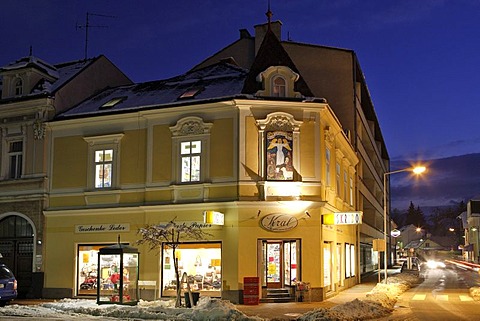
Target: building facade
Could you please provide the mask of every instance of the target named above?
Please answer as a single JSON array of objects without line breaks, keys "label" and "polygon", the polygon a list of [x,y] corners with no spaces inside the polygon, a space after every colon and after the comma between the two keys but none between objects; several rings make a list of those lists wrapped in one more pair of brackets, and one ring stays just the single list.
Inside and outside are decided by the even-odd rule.
[{"label": "building facade", "polygon": [[1,148],[0,171],[0,246],[1,260],[12,269],[18,280],[19,297],[40,297],[42,292],[44,269],[44,244],[45,230],[43,210],[48,207],[48,179],[47,175],[48,159],[46,152],[48,138],[45,124],[57,114],[71,107],[107,86],[117,86],[131,81],[103,56],[93,59],[57,64],[51,64],[30,55],[0,68],[0,144]]},{"label": "building facade", "polygon": [[[359,160],[357,167],[356,185],[357,187],[356,208],[364,213],[364,219],[360,231],[360,269],[362,274],[373,271],[377,267],[378,261],[383,262],[383,258],[379,258],[372,245],[374,239],[383,239],[384,233],[383,194],[387,193],[387,221],[390,222],[390,209],[389,182],[384,191],[383,176],[390,169],[390,160],[380,126],[361,67],[354,51],[345,49],[287,41],[280,41],[281,46],[304,79],[312,96],[326,98],[329,104],[351,141]],[[223,59],[233,59],[240,67],[260,71],[257,67],[258,61],[257,57],[266,34],[269,29],[280,39],[282,34],[282,23],[277,21],[270,24],[263,24],[255,26],[255,34],[251,35],[246,29],[240,30],[240,38],[217,52],[197,65],[194,69],[204,67]],[[387,260],[390,264],[395,252],[395,241],[388,237],[388,246],[390,255]],[[387,224],[387,235],[390,236],[390,224]]]},{"label": "building facade", "polygon": [[[85,284],[95,279],[95,286],[113,289],[111,276],[118,266],[117,261],[105,266],[98,266],[96,254],[99,248],[115,243],[120,236],[121,243],[136,244],[139,229],[147,224],[175,222],[179,224],[195,224],[211,235],[203,240],[183,240],[177,252],[181,272],[187,274],[193,288],[206,295],[242,302],[245,277],[259,277],[262,290],[258,297],[266,299],[271,288],[286,288],[291,299],[298,282],[308,282],[312,301],[319,301],[359,282],[359,238],[362,214],[357,208],[356,180],[358,159],[349,136],[325,99],[313,97],[306,82],[272,32],[268,32],[251,69],[246,69],[227,59],[170,79],[109,89],[67,111],[48,124],[50,135],[50,200],[48,209],[44,211],[46,222],[45,297],[57,297],[95,295],[95,290]],[[141,244],[139,278],[156,283],[155,296],[172,296],[175,292],[172,253],[167,247],[151,252]],[[204,216],[214,213],[222,218],[218,225],[204,222]],[[60,259],[70,263],[68,268],[56,264]]]}]

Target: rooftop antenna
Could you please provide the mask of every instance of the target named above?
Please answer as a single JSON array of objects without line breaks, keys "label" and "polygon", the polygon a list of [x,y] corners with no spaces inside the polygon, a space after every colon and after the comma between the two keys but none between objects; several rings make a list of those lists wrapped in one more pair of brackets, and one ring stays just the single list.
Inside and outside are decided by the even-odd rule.
[{"label": "rooftop antenna", "polygon": [[33,50],[32,44],[31,46],[30,44],[29,52],[29,56],[32,56]]},{"label": "rooftop antenna", "polygon": [[268,0],[268,9],[266,13],[267,18],[268,22],[268,30],[271,30],[271,19],[273,15],[273,14],[270,9],[270,0]]},{"label": "rooftop antenna", "polygon": [[77,22],[76,29],[80,29],[84,28],[85,30],[85,42],[84,55],[84,59],[86,60],[88,56],[88,46],[89,28],[108,28],[108,26],[104,25],[90,25],[89,18],[91,16],[105,17],[112,18],[117,18],[114,16],[87,12],[86,15],[86,21],[85,25],[79,25]]}]

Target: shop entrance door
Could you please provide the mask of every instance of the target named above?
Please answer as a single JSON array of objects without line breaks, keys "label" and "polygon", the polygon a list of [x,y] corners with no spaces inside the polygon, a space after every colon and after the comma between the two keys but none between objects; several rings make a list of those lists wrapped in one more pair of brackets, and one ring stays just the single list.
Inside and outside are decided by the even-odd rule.
[{"label": "shop entrance door", "polygon": [[282,265],[283,259],[282,242],[270,242],[266,244],[266,248],[267,268],[266,274],[267,288],[282,288],[282,278],[283,272]]},{"label": "shop entrance door", "polygon": [[287,286],[294,286],[296,282],[300,280],[300,268],[299,264],[300,260],[300,255],[299,251],[300,247],[300,240],[261,240],[259,243],[259,249],[262,256],[261,260],[259,275],[263,275],[263,279],[262,286],[266,286],[268,288],[281,288]]}]

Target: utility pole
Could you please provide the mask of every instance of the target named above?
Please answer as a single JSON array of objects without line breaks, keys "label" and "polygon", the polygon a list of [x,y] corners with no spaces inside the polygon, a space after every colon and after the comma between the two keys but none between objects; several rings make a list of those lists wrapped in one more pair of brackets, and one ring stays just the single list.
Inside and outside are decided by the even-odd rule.
[{"label": "utility pole", "polygon": [[76,29],[85,29],[85,38],[84,57],[85,61],[88,57],[88,50],[89,30],[91,28],[108,28],[108,26],[104,25],[90,25],[89,17],[92,16],[104,17],[111,18],[116,18],[115,16],[92,13],[87,12],[86,15],[86,20],[85,25],[79,25],[77,22]]}]

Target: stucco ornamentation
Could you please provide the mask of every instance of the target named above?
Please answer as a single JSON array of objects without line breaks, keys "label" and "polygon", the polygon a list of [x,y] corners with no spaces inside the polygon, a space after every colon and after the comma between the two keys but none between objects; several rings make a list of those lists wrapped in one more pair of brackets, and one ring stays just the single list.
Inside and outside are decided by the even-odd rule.
[{"label": "stucco ornamentation", "polygon": [[45,136],[46,127],[44,123],[42,121],[38,120],[36,120],[33,125],[34,137],[36,140],[43,139]]}]

